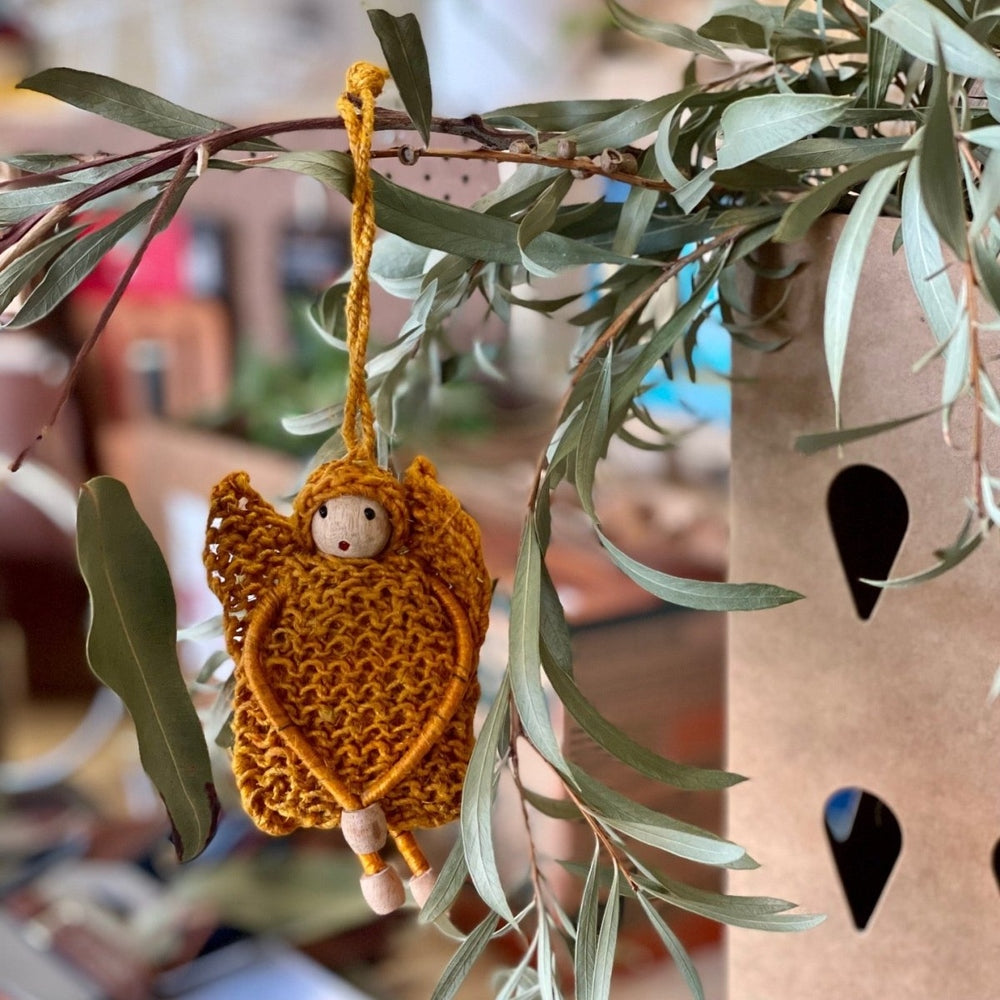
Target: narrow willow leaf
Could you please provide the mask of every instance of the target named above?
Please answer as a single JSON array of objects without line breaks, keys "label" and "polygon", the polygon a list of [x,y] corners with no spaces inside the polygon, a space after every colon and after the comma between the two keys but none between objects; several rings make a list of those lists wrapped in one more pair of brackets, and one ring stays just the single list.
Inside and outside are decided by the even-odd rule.
[{"label": "narrow willow leaf", "polygon": [[[622,148],[656,132],[663,117],[667,112],[700,91],[701,87],[691,86],[679,91],[639,104],[611,117],[573,130],[567,136],[576,142],[579,155],[593,155],[606,148]],[[540,151],[553,151],[556,140],[550,140],[539,147]]]},{"label": "narrow willow leaf", "polygon": [[594,966],[592,976],[585,991],[577,994],[579,1000],[602,1000],[610,996],[610,991],[620,914],[621,913],[619,895],[620,873],[617,864],[613,869],[611,885],[602,918],[596,946]]},{"label": "narrow willow leaf", "polygon": [[505,747],[509,732],[508,719],[509,683],[505,676],[473,749],[463,787],[460,823],[465,861],[474,886],[485,903],[511,923],[514,919],[499,879],[492,836],[492,809],[496,778],[498,748]]},{"label": "narrow willow leaf", "polygon": [[904,252],[912,286],[937,343],[944,343],[952,336],[958,304],[946,271],[938,234],[927,212],[921,194],[921,187],[917,171],[909,171],[904,181],[901,205],[901,226]]},{"label": "narrow willow leaf", "polygon": [[712,164],[705,169],[698,172],[688,181],[673,192],[674,199],[683,212],[688,213],[694,210],[710,192],[715,182],[715,178],[718,168],[717,164]]},{"label": "narrow willow leaf", "polygon": [[839,429],[834,431],[800,435],[795,439],[794,449],[802,454],[811,455],[830,448],[886,433],[902,426],[915,422],[940,411],[942,407],[935,407],[931,409],[903,417],[860,427]]},{"label": "narrow willow leaf", "polygon": [[516,239],[522,262],[529,273],[542,278],[554,277],[554,271],[535,262],[529,250],[532,243],[536,238],[549,231],[557,217],[558,210],[573,184],[572,174],[568,171],[563,171],[548,185],[522,217],[517,226]]},{"label": "narrow willow leaf", "polygon": [[616,565],[630,578],[650,593],[679,606],[701,610],[724,611],[748,611],[772,608],[801,599],[803,595],[774,585],[754,583],[742,584],[712,581],[700,581],[681,578],[651,569],[628,556],[614,545],[599,529],[598,537]]},{"label": "narrow willow leaf", "polygon": [[[63,102],[113,121],[134,127],[158,136],[173,139],[181,139],[233,128],[229,124],[186,109],[143,89],[97,73],[63,67],[44,70],[22,81],[18,87],[49,95]],[[274,142],[259,140],[247,146],[271,149],[280,148]]]},{"label": "narrow willow leaf", "polygon": [[207,684],[219,668],[225,663],[231,659],[228,653],[224,650],[216,650],[208,656],[201,668],[196,678],[196,682],[202,684]]},{"label": "narrow willow leaf", "polygon": [[609,788],[571,763],[568,775],[582,800],[609,826],[645,843],[661,848],[669,853],[705,864],[727,868],[742,865],[747,856],[743,848],[714,834],[646,807]]},{"label": "narrow willow leaf", "polygon": [[724,62],[730,62],[729,56],[717,45],[708,39],[701,37],[691,29],[682,25],[655,21],[641,16],[630,11],[614,0],[607,0],[607,5],[615,21],[623,27],[639,36],[665,45],[672,49],[685,50]]},{"label": "narrow willow leaf", "polygon": [[432,90],[426,50],[417,18],[410,12],[397,17],[384,10],[368,10],[369,20],[376,34],[391,75],[397,86],[403,104],[425,144],[430,143],[430,129],[432,113]]},{"label": "narrow willow leaf", "polygon": [[827,168],[837,168],[866,160],[874,154],[892,152],[900,149],[904,142],[901,138],[871,136],[863,139],[832,137],[817,137],[802,139],[765,156],[762,161],[767,165],[783,171],[814,171]]},{"label": "narrow willow leaf", "polygon": [[865,186],[853,207],[834,250],[827,282],[824,317],[824,341],[828,373],[834,401],[836,425],[840,427],[840,390],[851,319],[858,283],[865,259],[867,246],[884,202],[903,169],[903,164],[896,164],[881,171]]},{"label": "narrow willow leaf", "polygon": [[557,697],[585,732],[602,747],[618,759],[643,775],[678,788],[689,790],[715,790],[730,787],[745,780],[742,776],[722,771],[681,764],[666,758],[636,742],[623,731],[603,717],[595,706],[585,697],[569,674],[554,667],[546,671]]},{"label": "narrow willow leaf", "polygon": [[883,33],[898,44],[910,55],[932,65],[938,65],[939,46],[947,71],[960,75],[993,81],[1000,80],[1000,59],[953,20],[926,0],[896,0],[870,24],[872,29]]},{"label": "narrow willow leaf", "polygon": [[285,416],[281,418],[281,425],[288,433],[298,436],[307,436],[333,430],[339,427],[342,421],[343,413],[343,404],[334,404],[309,413],[291,416]]},{"label": "narrow willow leaf", "polygon": [[520,121],[539,131],[567,132],[588,125],[601,122],[634,108],[642,102],[634,99],[599,99],[540,102],[499,108],[483,114],[483,120],[494,125],[503,120]]},{"label": "narrow willow leaf", "polygon": [[937,231],[956,255],[963,260],[968,258],[965,206],[959,155],[951,109],[947,74],[936,73],[933,80],[917,166],[923,203]]},{"label": "narrow willow leaf", "polygon": [[418,919],[420,923],[432,923],[446,915],[465,882],[469,873],[465,858],[463,840],[458,837],[440,870],[430,894],[420,910]]},{"label": "narrow willow leaf", "polygon": [[[572,641],[569,625],[555,585],[543,560],[540,566],[539,627],[541,650],[544,655],[543,662],[547,672],[550,666],[571,675],[573,663]],[[537,515],[541,509],[541,505],[536,505],[536,532],[541,536]]]},{"label": "narrow willow leaf", "polygon": [[666,948],[683,978],[694,1000],[705,1000],[704,988],[699,974],[688,952],[676,934],[641,892],[637,898],[650,924]]},{"label": "narrow willow leaf", "polygon": [[446,966],[431,996],[431,1000],[451,1000],[465,981],[475,962],[485,950],[499,921],[498,915],[491,913],[482,920],[465,939]]},{"label": "narrow willow leaf", "polygon": [[574,483],[583,509],[594,522],[598,521],[593,499],[593,491],[597,464],[606,455],[609,438],[609,426],[613,360],[612,345],[609,344],[607,355],[596,359],[594,363],[597,369],[594,391],[589,396],[582,410],[574,473]]},{"label": "narrow willow leaf", "polygon": [[58,257],[48,269],[42,281],[35,287],[10,325],[18,328],[31,325],[50,313],[97,265],[103,256],[123,237],[154,212],[159,196],[141,203],[103,227],[80,237]]},{"label": "narrow willow leaf", "polygon": [[[866,35],[866,40],[868,59],[868,74],[866,83],[865,100],[868,107],[873,108],[880,106],[884,100],[886,92],[895,75],[902,51],[899,45],[890,39],[888,35],[881,31],[869,30]],[[885,0],[869,0],[869,20],[883,12],[888,4]]]},{"label": "narrow willow leaf", "polygon": [[542,756],[559,771],[566,771],[567,765],[555,733],[541,677],[540,631],[541,551],[532,520],[527,518],[523,529],[516,565],[512,594],[509,631],[509,667],[507,675],[525,734]]},{"label": "narrow willow leaf", "polygon": [[978,188],[974,189],[977,196],[973,218],[969,228],[969,238],[975,238],[984,230],[1000,208],[1000,155],[992,154],[987,159],[982,172]]},{"label": "narrow willow leaf", "polygon": [[835,174],[830,178],[795,199],[783,215],[774,236],[776,242],[795,242],[805,237],[808,231],[818,219],[836,205],[841,198],[881,169],[908,162],[914,155],[911,150],[897,150],[871,156],[867,159]]},{"label": "narrow willow leaf", "polygon": [[741,99],[727,106],[720,117],[723,143],[718,153],[717,161],[720,169],[733,169],[817,132],[836,123],[852,98],[831,96],[820,94],[768,94]]},{"label": "narrow willow leaf", "polygon": [[66,181],[4,191],[0,191],[0,226],[6,226],[39,213],[44,212],[78,194],[87,190],[88,184]]},{"label": "narrow willow leaf", "polygon": [[576,922],[576,935],[574,951],[574,976],[577,1000],[593,1000],[594,996],[593,989],[596,966],[596,956],[598,945],[599,891],[600,885],[598,874],[601,851],[599,843],[595,843],[595,848],[584,884]]},{"label": "narrow willow leaf", "polygon": [[31,279],[40,271],[66,246],[74,240],[85,227],[81,226],[74,226],[49,238],[9,263],[0,274],[0,312],[1,314]]},{"label": "narrow willow leaf", "polygon": [[985,536],[982,529],[969,536],[964,528],[958,540],[950,548],[937,552],[938,562],[926,569],[910,575],[882,580],[874,580],[866,579],[862,581],[873,586],[888,588],[901,588],[921,584],[936,578],[949,571],[969,557],[981,544]]},{"label": "narrow willow leaf", "polygon": [[543,814],[552,818],[567,821],[582,820],[582,815],[575,803],[568,799],[556,799],[524,787],[523,792],[524,799],[534,808]]},{"label": "narrow willow leaf", "polygon": [[[648,226],[649,221],[662,195],[655,189],[634,186],[630,190],[622,206],[620,218],[612,246],[613,251],[623,256],[629,256],[635,252]],[[643,157],[640,165],[639,176],[654,180],[661,180],[662,176],[657,165],[657,158],[650,153]]]},{"label": "narrow willow leaf", "polygon": [[[756,897],[733,897],[717,896],[718,903],[701,905],[690,893],[676,894],[671,891],[663,891],[657,886],[643,882],[643,889],[651,895],[680,908],[730,926],[767,931],[798,932],[810,929],[822,923],[826,918],[824,914],[796,913],[786,912],[792,905],[779,900],[760,899],[762,906],[743,905]],[[728,907],[723,900],[744,900],[740,906]]]},{"label": "narrow willow leaf", "polygon": [[539,1000],[561,1000],[561,994],[556,983],[555,970],[555,953],[551,943],[550,923],[546,916],[539,919],[538,930],[538,940],[536,969],[538,977],[538,994]]},{"label": "narrow willow leaf", "polygon": [[103,475],[83,485],[78,506],[78,561],[92,601],[92,618],[87,641],[87,657],[94,673],[122,698],[134,721],[142,764],[164,801],[173,826],[173,843],[181,860],[190,860],[202,851],[214,833],[219,810],[205,738],[181,672],[176,653],[176,605],[169,574],[162,553],[135,508],[124,484]]},{"label": "narrow willow leaf", "polygon": [[177,641],[203,641],[222,637],[224,633],[222,615],[218,614],[178,630],[177,635]]},{"label": "narrow willow leaf", "polygon": [[350,199],[353,188],[353,164],[349,155],[338,151],[323,151],[305,150],[280,153],[258,164],[253,165],[273,169],[287,169],[313,177],[330,188]]}]

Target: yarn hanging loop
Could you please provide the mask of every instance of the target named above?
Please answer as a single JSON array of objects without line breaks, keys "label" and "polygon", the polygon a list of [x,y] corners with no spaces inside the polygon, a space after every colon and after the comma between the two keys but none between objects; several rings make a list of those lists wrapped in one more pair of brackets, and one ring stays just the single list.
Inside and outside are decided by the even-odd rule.
[{"label": "yarn hanging loop", "polygon": [[373,408],[367,392],[365,367],[371,315],[369,270],[375,233],[375,210],[370,163],[376,99],[389,76],[388,71],[366,62],[357,62],[348,69],[345,91],[338,100],[337,108],[343,118],[354,167],[351,224],[351,245],[352,273],[345,306],[349,367],[342,428],[342,436],[349,456],[374,463],[376,447]]}]

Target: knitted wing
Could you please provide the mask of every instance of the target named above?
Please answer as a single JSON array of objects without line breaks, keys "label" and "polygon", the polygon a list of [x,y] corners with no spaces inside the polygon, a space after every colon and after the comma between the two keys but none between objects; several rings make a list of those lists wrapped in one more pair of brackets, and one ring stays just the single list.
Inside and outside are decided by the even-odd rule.
[{"label": "knitted wing", "polygon": [[464,510],[456,497],[438,482],[433,464],[426,457],[418,456],[410,465],[404,477],[404,482],[411,519],[409,548],[451,588],[467,612],[473,640],[478,650],[487,629],[493,584],[484,563],[480,528],[474,518]]},{"label": "knitted wing", "polygon": [[276,567],[294,545],[294,536],[291,522],[280,514],[250,485],[247,472],[233,472],[218,483],[211,494],[205,547],[203,555],[209,586],[222,603],[225,637],[230,653],[235,655],[241,647],[255,603],[265,591],[275,583]]}]

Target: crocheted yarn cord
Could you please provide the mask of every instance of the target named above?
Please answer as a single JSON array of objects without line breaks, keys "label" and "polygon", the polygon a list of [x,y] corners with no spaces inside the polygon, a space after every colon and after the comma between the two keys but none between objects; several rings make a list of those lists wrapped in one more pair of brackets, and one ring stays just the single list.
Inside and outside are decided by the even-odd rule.
[{"label": "crocheted yarn cord", "polygon": [[[473,739],[472,720],[480,690],[474,672],[488,619],[492,585],[484,564],[478,525],[440,483],[429,460],[416,458],[401,483],[388,471],[348,458],[315,469],[296,499],[292,515],[286,519],[253,490],[245,473],[231,473],[213,490],[205,556],[209,584],[222,603],[227,646],[236,663],[233,767],[244,808],[263,831],[280,836],[300,827],[337,827],[343,809],[369,804],[365,794],[434,726],[442,732],[378,799],[391,833],[441,825],[456,818]],[[309,528],[318,507],[339,496],[364,496],[385,506],[393,529],[388,548],[376,558],[338,558],[318,551]],[[467,627],[471,671],[464,681],[455,679],[462,630]],[[261,684],[279,706],[268,708]],[[305,753],[288,737],[299,733]],[[441,594],[442,583],[454,601]]]}]

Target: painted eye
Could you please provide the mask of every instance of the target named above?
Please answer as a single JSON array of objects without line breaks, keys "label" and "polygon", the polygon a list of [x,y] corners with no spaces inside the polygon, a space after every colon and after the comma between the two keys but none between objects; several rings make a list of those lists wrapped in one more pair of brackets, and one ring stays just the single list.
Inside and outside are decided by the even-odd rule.
[{"label": "painted eye", "polygon": [[316,545],[321,552],[340,558],[372,558],[378,556],[388,544],[392,533],[392,526],[387,512],[383,506],[367,497],[353,496],[343,496],[329,500],[316,510],[311,523],[311,532]]}]

